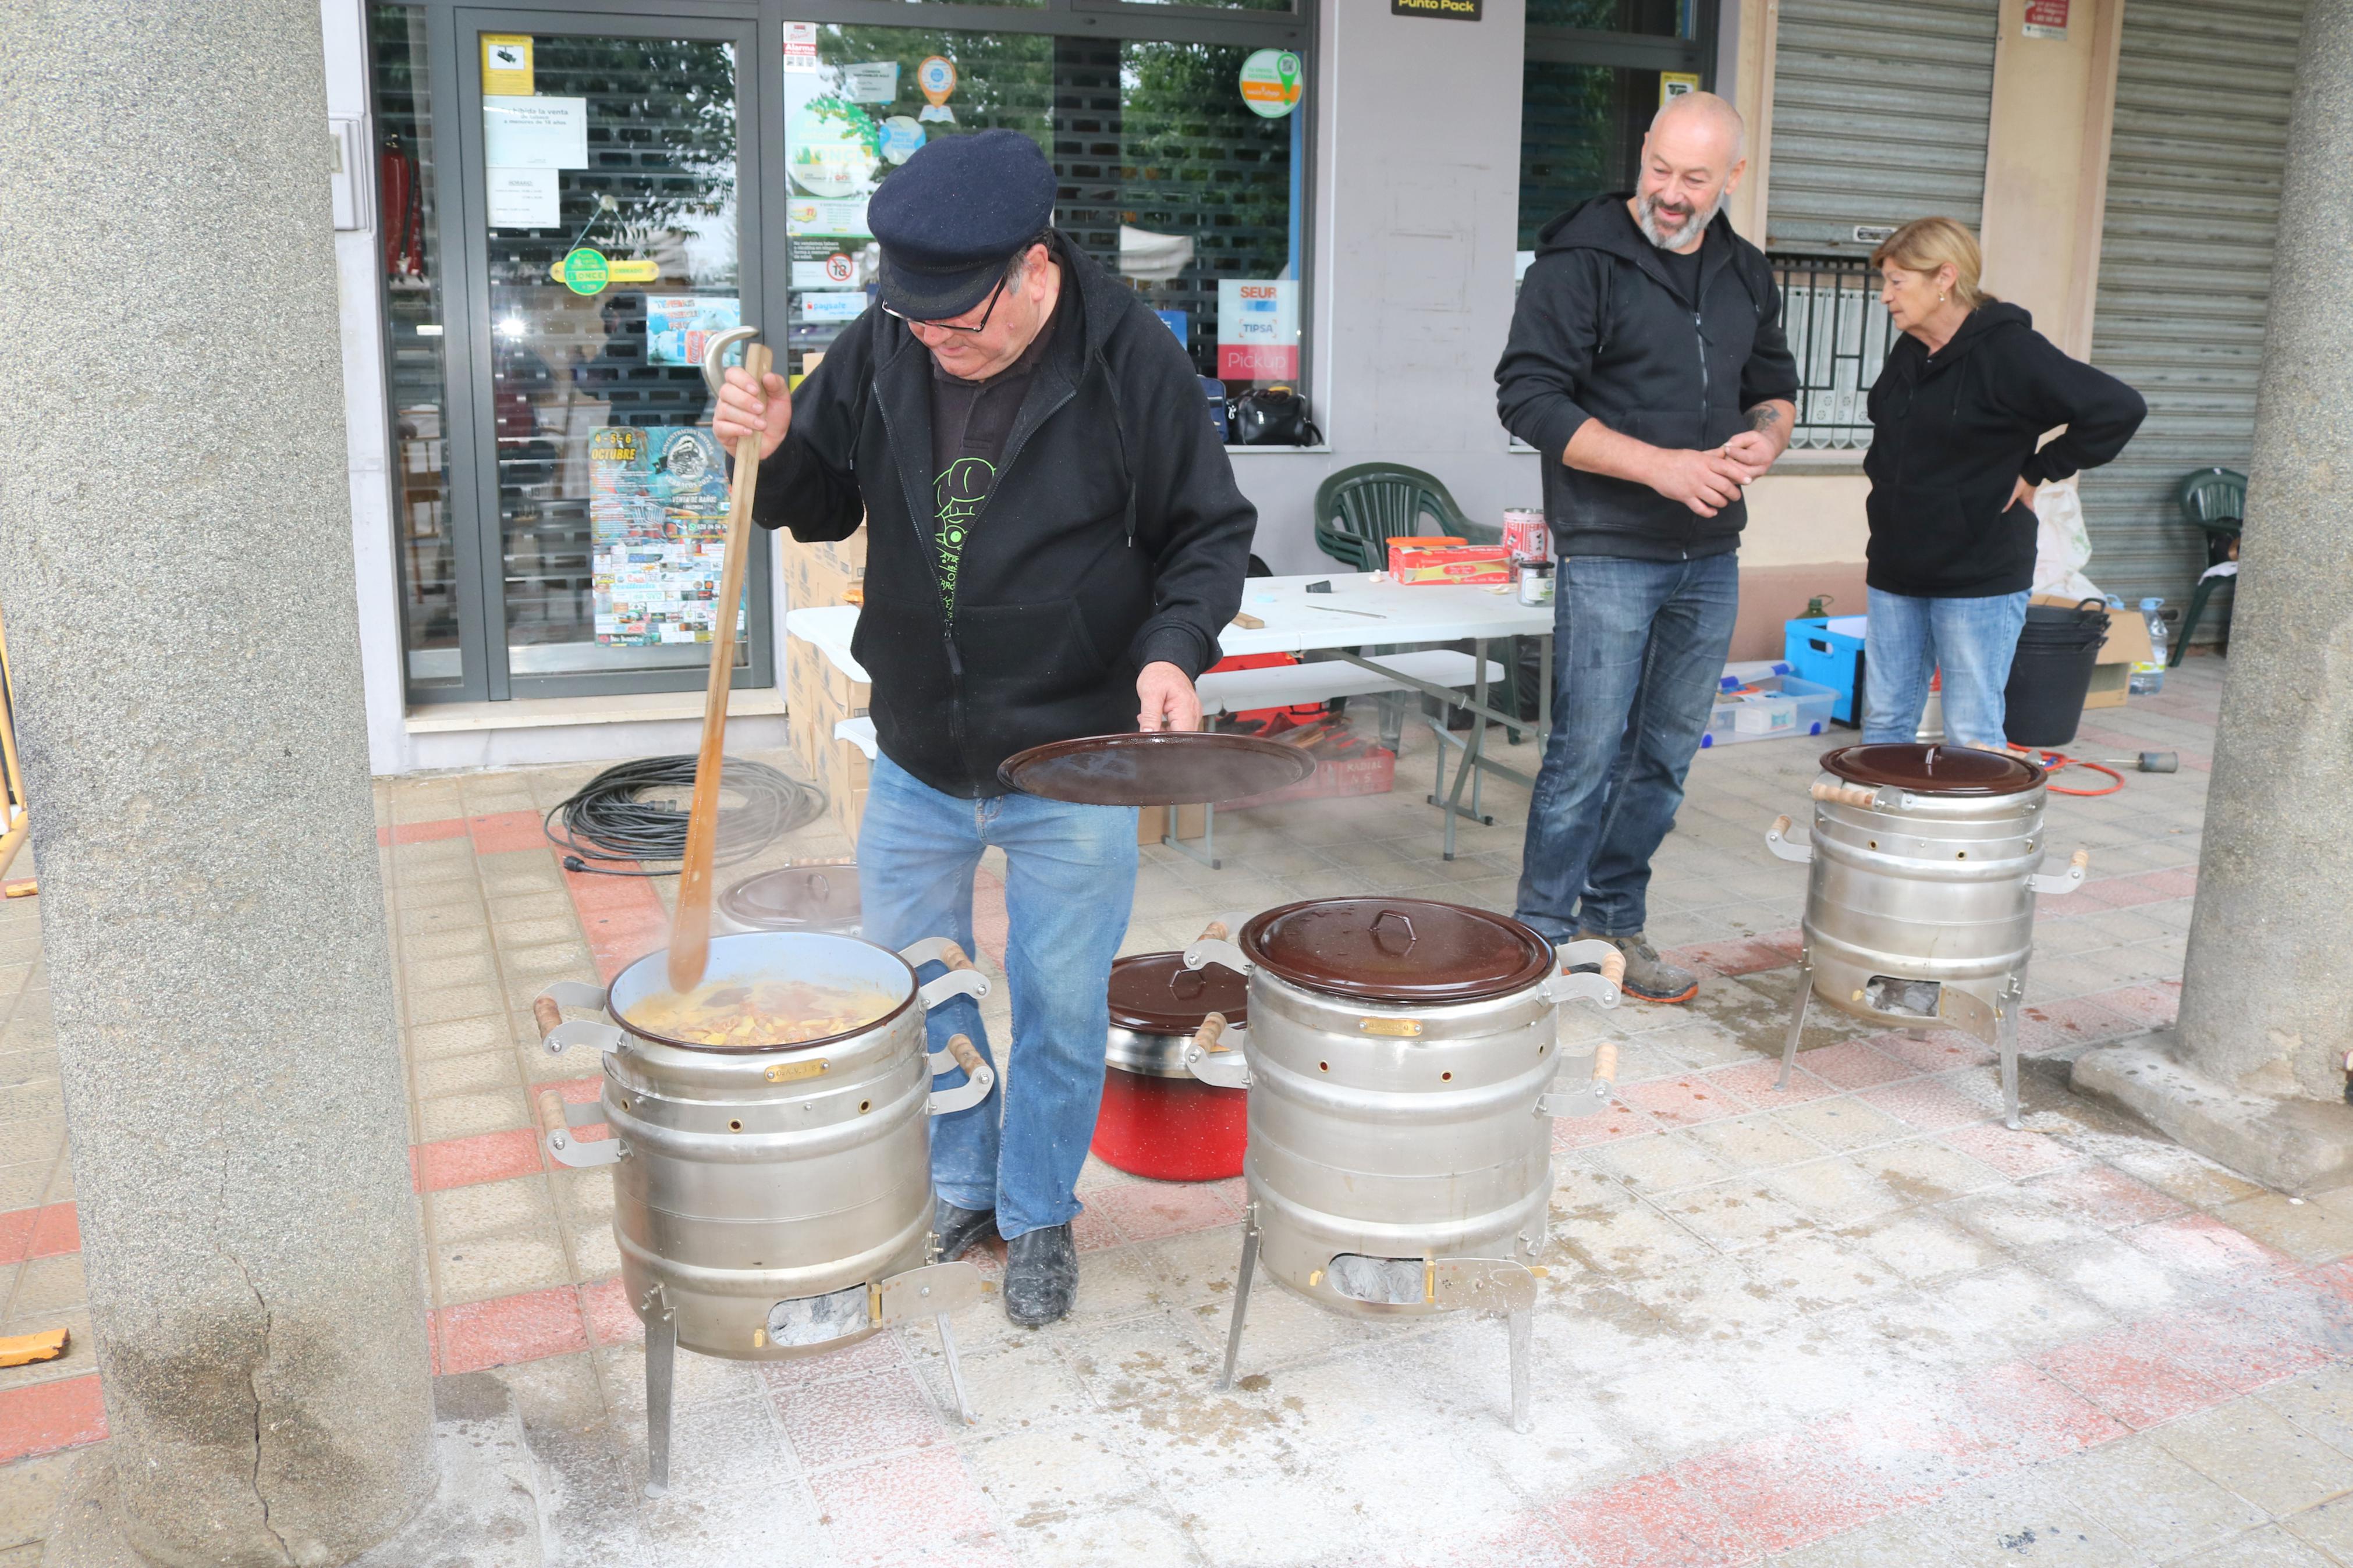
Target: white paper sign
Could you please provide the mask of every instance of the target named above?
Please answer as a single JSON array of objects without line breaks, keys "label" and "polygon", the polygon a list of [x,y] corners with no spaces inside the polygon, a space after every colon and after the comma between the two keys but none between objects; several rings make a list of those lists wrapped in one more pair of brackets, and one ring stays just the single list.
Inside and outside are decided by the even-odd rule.
[{"label": "white paper sign", "polygon": [[586,98],[484,96],[485,165],[494,169],[557,169],[587,167]]},{"label": "white paper sign", "polygon": [[510,168],[493,166],[487,170],[488,221],[491,228],[553,228],[560,226],[559,172],[554,168]]},{"label": "white paper sign", "polygon": [[843,68],[846,96],[854,103],[892,103],[898,98],[899,62],[894,61],[847,64]]}]

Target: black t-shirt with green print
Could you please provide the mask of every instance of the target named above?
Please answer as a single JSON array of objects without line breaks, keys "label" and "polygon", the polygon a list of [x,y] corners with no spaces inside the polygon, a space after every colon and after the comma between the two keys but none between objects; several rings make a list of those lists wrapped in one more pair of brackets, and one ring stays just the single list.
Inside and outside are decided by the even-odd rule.
[{"label": "black t-shirt with green print", "polygon": [[1065,286],[1055,315],[1014,364],[984,382],[955,378],[932,361],[931,391],[934,484],[934,563],[944,607],[953,618],[958,570],[970,529],[975,525],[995,484],[1012,427],[1030,383],[1071,308],[1076,290]]}]

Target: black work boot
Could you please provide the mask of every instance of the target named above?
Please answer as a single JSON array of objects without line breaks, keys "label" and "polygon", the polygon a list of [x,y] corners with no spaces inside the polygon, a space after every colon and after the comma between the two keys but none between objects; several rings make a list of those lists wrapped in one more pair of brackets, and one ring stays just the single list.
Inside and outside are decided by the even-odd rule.
[{"label": "black work boot", "polygon": [[1067,1223],[1021,1234],[1009,1241],[1003,1292],[1008,1319],[1022,1327],[1039,1327],[1066,1316],[1073,1304],[1078,1280],[1075,1246],[1071,1226]]},{"label": "black work boot", "polygon": [[936,1199],[934,1229],[939,1248],[938,1261],[956,1261],[972,1247],[989,1238],[995,1232],[995,1217],[993,1210],[969,1210],[959,1207],[944,1199]]},{"label": "black work boot", "polygon": [[[1695,973],[1665,962],[1639,932],[1629,936],[1617,936],[1581,931],[1577,940],[1601,940],[1618,947],[1627,961],[1620,989],[1626,994],[1649,1003],[1675,1004],[1690,1001],[1696,994],[1699,982]],[[1576,965],[1577,972],[1595,972],[1598,965]]]}]

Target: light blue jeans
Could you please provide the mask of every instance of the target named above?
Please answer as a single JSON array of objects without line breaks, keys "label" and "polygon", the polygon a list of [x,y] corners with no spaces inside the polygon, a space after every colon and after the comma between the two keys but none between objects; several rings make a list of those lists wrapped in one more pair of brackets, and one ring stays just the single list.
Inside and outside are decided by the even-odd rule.
[{"label": "light blue jeans", "polygon": [[[972,801],[936,792],[881,756],[874,763],[858,848],[864,935],[892,950],[942,935],[974,952],[974,877],[985,849],[995,845],[1006,853],[1008,934],[1006,956],[1013,1018],[1012,1072],[991,1047],[975,1000],[956,996],[929,1015],[929,1048],[942,1051],[952,1034],[965,1033],[1000,1072],[1001,1089],[977,1106],[933,1120],[932,1177],[936,1194],[961,1208],[996,1211],[997,1230],[1005,1238],[1069,1222],[1082,1211],[1073,1192],[1096,1122],[1106,1066],[1108,976],[1129,924],[1138,860],[1136,809],[1071,805],[1019,795]],[[961,1085],[965,1075],[953,1068],[934,1087]],[[945,971],[929,963],[919,972],[926,982]]]},{"label": "light blue jeans", "polygon": [[1932,675],[1941,668],[1941,712],[1946,739],[1953,744],[1992,747],[2005,746],[2005,689],[2028,608],[2029,593],[1964,598],[1918,597],[1868,590],[1863,741],[1909,742],[1916,736]]},{"label": "light blue jeans", "polygon": [[1725,552],[1692,561],[1661,562],[1588,556],[1563,558],[1556,572],[1553,726],[1532,798],[1516,901],[1516,917],[1556,943],[1585,932],[1632,936],[1644,930],[1651,861],[1682,804],[1685,777],[1708,722],[1733,635],[1738,595],[1737,555]]}]

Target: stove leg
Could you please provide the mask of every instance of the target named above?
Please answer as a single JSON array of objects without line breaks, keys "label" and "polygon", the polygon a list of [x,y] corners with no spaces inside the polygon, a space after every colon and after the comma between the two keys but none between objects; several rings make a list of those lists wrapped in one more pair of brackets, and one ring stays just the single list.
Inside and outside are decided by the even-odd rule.
[{"label": "stove leg", "polygon": [[1530,1363],[1532,1357],[1532,1311],[1523,1309],[1508,1314],[1508,1331],[1513,1429],[1521,1435],[1529,1432],[1532,1426]]},{"label": "stove leg", "polygon": [[650,1499],[667,1495],[671,1429],[673,1379],[677,1336],[675,1312],[659,1294],[645,1325],[645,1355],[649,1464],[644,1493]]},{"label": "stove leg", "polygon": [[1254,1227],[1246,1230],[1236,1283],[1234,1304],[1223,1371],[1216,1386],[1220,1390],[1230,1388],[1232,1383],[1240,1348],[1260,1239]]},{"label": "stove leg", "polygon": [[1786,1039],[1779,1078],[1775,1086],[1776,1090],[1787,1089],[1811,999],[1811,967],[1810,958],[1800,964],[1797,996]]},{"label": "stove leg", "polygon": [[947,1314],[942,1313],[935,1317],[945,1363],[960,1417],[966,1426],[976,1425],[977,1417],[972,1407],[961,1368],[958,1353]]},{"label": "stove leg", "polygon": [[2005,1108],[2005,1124],[2010,1130],[2018,1131],[2021,1128],[2018,1079],[2019,1066],[2018,1059],[2019,1009],[2022,1005],[2022,994],[2004,996],[1999,1011],[1996,1031]]}]

